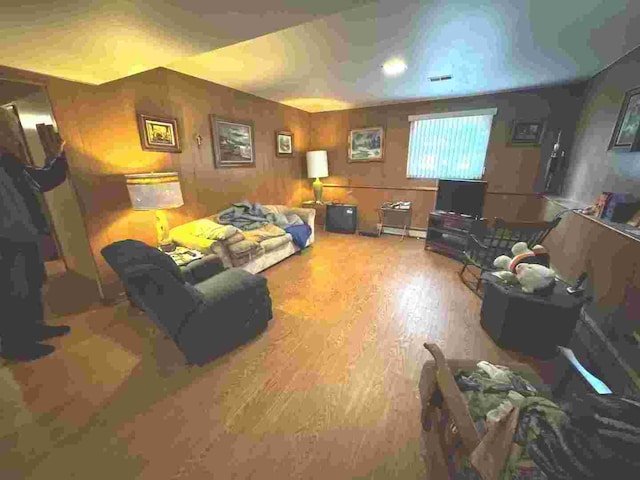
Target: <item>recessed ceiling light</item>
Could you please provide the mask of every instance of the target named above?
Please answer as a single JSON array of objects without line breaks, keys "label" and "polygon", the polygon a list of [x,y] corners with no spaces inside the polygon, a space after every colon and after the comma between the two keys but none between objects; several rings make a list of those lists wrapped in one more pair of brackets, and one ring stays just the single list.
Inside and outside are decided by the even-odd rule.
[{"label": "recessed ceiling light", "polygon": [[397,76],[403,73],[407,68],[407,64],[401,59],[391,59],[383,64],[383,70],[386,76]]},{"label": "recessed ceiling light", "polygon": [[442,75],[444,76],[439,76],[429,77],[429,80],[432,82],[436,82],[450,80],[452,79],[452,75]]}]

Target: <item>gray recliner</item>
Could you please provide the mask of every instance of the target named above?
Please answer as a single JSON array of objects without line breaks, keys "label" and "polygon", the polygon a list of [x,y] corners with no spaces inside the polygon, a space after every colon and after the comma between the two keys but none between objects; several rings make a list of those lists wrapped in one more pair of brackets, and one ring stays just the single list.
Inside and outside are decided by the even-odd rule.
[{"label": "gray recliner", "polygon": [[[133,302],[145,311],[164,332],[171,337],[184,354],[188,362],[194,364],[203,364],[255,336],[265,329],[272,316],[272,306],[266,279],[239,269],[225,270],[220,261],[218,268],[219,273],[199,282],[196,275],[188,275],[194,284],[187,282],[184,274],[169,256],[137,240],[123,240],[109,245],[102,249],[102,255],[119,276]],[[207,266],[210,274],[216,267],[215,263]]]}]

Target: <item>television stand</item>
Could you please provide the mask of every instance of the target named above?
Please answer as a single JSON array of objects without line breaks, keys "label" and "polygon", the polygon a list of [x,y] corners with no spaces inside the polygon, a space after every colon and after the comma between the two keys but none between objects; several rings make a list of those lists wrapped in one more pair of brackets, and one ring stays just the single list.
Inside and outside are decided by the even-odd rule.
[{"label": "television stand", "polygon": [[477,220],[471,217],[458,214],[452,212],[434,211],[429,216],[426,237],[425,248],[454,258],[460,260],[462,259],[467,243],[467,238],[472,226],[476,222],[484,222],[484,220]]}]

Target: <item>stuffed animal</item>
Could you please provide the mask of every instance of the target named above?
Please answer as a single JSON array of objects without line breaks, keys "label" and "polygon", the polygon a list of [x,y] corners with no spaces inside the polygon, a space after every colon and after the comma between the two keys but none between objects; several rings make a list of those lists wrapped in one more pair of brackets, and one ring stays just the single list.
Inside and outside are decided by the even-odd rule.
[{"label": "stuffed animal", "polygon": [[543,265],[547,267],[549,266],[550,257],[545,248],[541,245],[534,246],[533,249],[529,249],[525,242],[519,242],[513,245],[512,250],[513,258],[503,255],[500,256],[495,259],[493,265],[500,270],[507,270],[514,274],[517,266],[522,263],[533,263]]},{"label": "stuffed animal", "polygon": [[524,292],[533,293],[544,293],[550,290],[555,284],[555,272],[549,268],[542,265],[522,263],[516,267],[516,277]]},{"label": "stuffed animal", "polygon": [[512,248],[513,259],[503,254],[495,259],[493,265],[500,270],[496,275],[503,281],[510,284],[520,284],[524,292],[535,293],[541,293],[550,288],[555,284],[555,272],[548,268],[550,259],[549,255],[543,246],[537,245],[530,250],[525,242],[518,242]]}]

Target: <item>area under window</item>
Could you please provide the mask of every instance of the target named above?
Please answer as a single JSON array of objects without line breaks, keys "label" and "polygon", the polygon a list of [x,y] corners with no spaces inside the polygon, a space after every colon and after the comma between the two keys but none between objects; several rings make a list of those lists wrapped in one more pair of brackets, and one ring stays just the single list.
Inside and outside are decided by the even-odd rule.
[{"label": "area under window", "polygon": [[411,116],[409,120],[411,124],[408,157],[407,178],[434,179],[467,179],[472,180],[481,179],[483,175],[487,149],[493,117],[497,112],[496,108],[490,109]]}]

